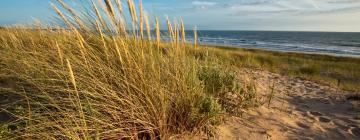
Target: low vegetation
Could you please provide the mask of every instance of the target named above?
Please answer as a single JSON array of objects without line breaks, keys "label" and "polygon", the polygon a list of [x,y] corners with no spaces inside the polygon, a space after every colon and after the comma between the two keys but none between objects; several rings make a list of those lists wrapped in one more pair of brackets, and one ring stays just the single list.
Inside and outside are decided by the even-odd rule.
[{"label": "low vegetation", "polygon": [[[247,49],[227,47],[215,47],[211,46],[210,48],[206,48],[208,54],[211,54],[223,63],[241,68],[252,68],[266,70],[284,75],[303,78],[324,84],[355,92],[360,92],[360,58],[340,57],[317,54],[294,53],[290,52],[279,52],[262,50],[252,49]],[[203,50],[198,50],[196,55],[199,56],[204,55]]]}]

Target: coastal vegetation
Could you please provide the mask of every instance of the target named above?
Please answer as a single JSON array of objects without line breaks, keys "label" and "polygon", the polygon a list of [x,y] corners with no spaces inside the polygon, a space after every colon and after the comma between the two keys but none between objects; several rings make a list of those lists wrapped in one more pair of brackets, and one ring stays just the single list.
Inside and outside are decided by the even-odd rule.
[{"label": "coastal vegetation", "polygon": [[[0,30],[0,124],[0,139],[157,139],[166,139],[172,136],[184,133],[196,133],[205,132],[211,134],[213,127],[221,121],[221,117],[228,109],[226,100],[220,99],[225,94],[234,94],[241,97],[236,107],[246,108],[255,105],[256,95],[254,86],[245,84],[241,85],[236,80],[235,75],[232,69],[227,69],[219,63],[207,60],[200,60],[190,54],[199,48],[185,42],[185,28],[182,20],[176,20],[172,23],[167,19],[169,42],[162,42],[157,17],[154,24],[150,25],[147,16],[142,11],[141,0],[137,9],[131,0],[125,1],[130,13],[129,19],[125,19],[123,4],[118,0],[114,1],[106,0],[97,2],[90,2],[88,6],[79,9],[93,8],[87,11],[78,11],[61,0],[56,4],[51,5],[65,26],[57,29],[37,30],[28,30],[21,27],[11,27]],[[126,21],[131,23],[129,28]]]},{"label": "coastal vegetation", "polygon": [[265,70],[284,75],[302,78],[345,90],[351,91],[356,93],[360,91],[360,58],[340,56],[333,56],[322,54],[311,54],[291,52],[281,52],[253,49],[245,49],[241,48],[208,46],[209,47],[203,50],[198,50],[196,55],[199,55],[206,50],[208,54],[212,54],[214,58],[220,59],[222,63],[240,68],[251,68]]},{"label": "coastal vegetation", "polygon": [[[259,100],[255,84],[251,81],[243,82],[237,78],[236,71],[243,68],[262,69],[291,76],[297,76],[312,80],[337,86],[347,90],[359,91],[360,75],[360,60],[355,58],[347,58],[318,55],[275,52],[224,47],[201,46],[196,42],[197,34],[194,30],[195,42],[187,42],[184,23],[180,18],[172,22],[167,18],[167,34],[161,34],[157,17],[152,25],[147,16],[143,11],[141,1],[136,8],[133,0],[126,0],[125,4],[118,0],[90,1],[86,7],[74,8],[61,0],[57,0],[58,4],[53,4],[53,8],[59,19],[65,27],[60,26],[56,29],[30,30],[19,27],[7,27],[0,30],[0,139],[167,139],[186,133],[205,133],[213,136],[215,126],[222,122],[224,115],[239,115],[245,109],[253,107],[266,103]],[[161,41],[163,35],[170,38],[168,42]],[[229,97],[236,97],[236,101],[229,101]],[[123,5],[127,5],[128,12],[125,12]]]}]

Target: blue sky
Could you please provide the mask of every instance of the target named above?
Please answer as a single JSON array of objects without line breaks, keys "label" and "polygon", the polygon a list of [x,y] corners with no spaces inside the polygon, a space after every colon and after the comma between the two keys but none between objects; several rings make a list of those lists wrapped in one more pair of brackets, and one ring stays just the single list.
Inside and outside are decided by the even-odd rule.
[{"label": "blue sky", "polygon": [[[170,17],[182,17],[189,28],[196,25],[201,29],[230,30],[290,30],[313,31],[355,31],[360,32],[360,0],[143,0],[145,10],[151,15],[155,15],[162,18],[166,15]],[[27,23],[35,18],[45,21],[52,19],[53,14],[48,4],[54,0],[1,0],[0,5],[0,24]]]}]

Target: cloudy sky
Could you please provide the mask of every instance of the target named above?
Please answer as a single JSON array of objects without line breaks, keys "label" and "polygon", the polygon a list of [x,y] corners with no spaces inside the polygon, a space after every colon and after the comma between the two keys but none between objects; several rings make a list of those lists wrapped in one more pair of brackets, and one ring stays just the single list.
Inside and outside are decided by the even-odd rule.
[{"label": "cloudy sky", "polygon": [[[181,17],[185,20],[187,28],[196,25],[201,29],[222,30],[274,30],[319,31],[355,31],[360,32],[360,0],[143,0],[146,11],[150,14],[162,17],[166,15],[170,17]],[[54,0],[0,0],[0,24],[8,24],[28,22],[34,18],[46,20],[53,15],[49,7],[49,3]]]}]

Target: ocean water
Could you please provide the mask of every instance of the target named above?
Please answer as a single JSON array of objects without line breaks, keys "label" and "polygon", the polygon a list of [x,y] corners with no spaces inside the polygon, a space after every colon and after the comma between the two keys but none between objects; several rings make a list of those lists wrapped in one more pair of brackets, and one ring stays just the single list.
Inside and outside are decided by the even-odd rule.
[{"label": "ocean water", "polygon": [[[360,57],[360,33],[351,33],[329,32],[293,32],[271,31],[198,31],[198,36],[199,44],[212,45],[227,46],[231,46],[247,48],[254,48],[270,50],[296,52],[317,53],[342,56]],[[193,32],[187,32],[188,41],[192,41]]]}]

